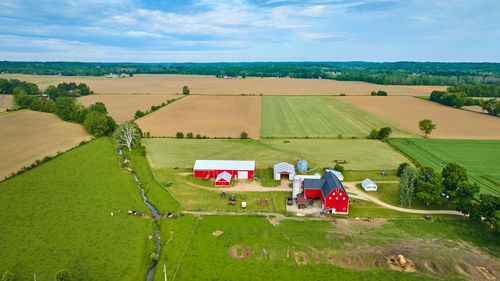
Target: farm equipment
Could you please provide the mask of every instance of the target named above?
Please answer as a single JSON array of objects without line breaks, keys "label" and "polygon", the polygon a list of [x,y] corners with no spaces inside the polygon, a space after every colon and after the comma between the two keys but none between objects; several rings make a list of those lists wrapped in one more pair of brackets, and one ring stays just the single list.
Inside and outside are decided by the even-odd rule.
[{"label": "farm equipment", "polygon": [[226,198],[226,194],[225,191],[221,191],[221,195],[220,193],[221,198]]},{"label": "farm equipment", "polygon": [[293,206],[292,197],[288,197],[287,200],[287,205],[291,206],[292,204]]},{"label": "farm equipment", "polygon": [[268,203],[268,199],[264,200],[260,200],[258,201],[259,203],[259,205],[264,206],[266,206]]},{"label": "farm equipment", "polygon": [[381,175],[386,176],[388,176],[385,170],[386,169],[382,170],[381,171]]},{"label": "farm equipment", "polygon": [[241,204],[241,208],[246,209],[247,205],[247,204],[244,200]]},{"label": "farm equipment", "polygon": [[234,194],[233,193],[230,197],[229,202],[228,200],[228,205],[235,205],[236,203],[236,198]]}]

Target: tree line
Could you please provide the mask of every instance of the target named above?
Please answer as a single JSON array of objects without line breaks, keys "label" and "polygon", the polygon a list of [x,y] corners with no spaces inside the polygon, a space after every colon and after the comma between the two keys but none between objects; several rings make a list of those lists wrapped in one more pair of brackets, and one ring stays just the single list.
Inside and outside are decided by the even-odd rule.
[{"label": "tree line", "polygon": [[466,168],[456,163],[447,163],[440,173],[429,167],[421,166],[418,170],[414,168],[408,163],[403,163],[398,166],[397,174],[400,178],[400,183],[398,193],[398,198],[401,205],[410,207],[413,199],[418,198],[428,206],[431,204],[454,206],[457,211],[469,216],[472,220],[482,221],[490,225],[496,233],[500,234],[500,197],[487,194],[479,194],[479,187],[475,184],[471,184],[468,179]]},{"label": "tree line", "polygon": [[[495,99],[500,96],[500,86],[490,85],[461,85],[450,87],[445,91],[433,91],[428,100],[440,103],[444,105],[460,108],[464,106],[470,106],[474,105],[482,107],[483,113],[485,110],[488,114],[496,116],[496,115],[500,114],[500,100]],[[486,100],[484,99],[474,99],[471,97],[494,97],[491,99]]]}]

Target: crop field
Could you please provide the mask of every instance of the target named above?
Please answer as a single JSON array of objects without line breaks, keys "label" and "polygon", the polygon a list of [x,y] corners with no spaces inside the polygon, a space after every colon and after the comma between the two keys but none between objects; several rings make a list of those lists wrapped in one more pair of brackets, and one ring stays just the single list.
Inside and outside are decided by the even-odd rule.
[{"label": "crop field", "polygon": [[500,139],[500,118],[483,114],[479,114],[457,109],[421,99],[412,97],[339,97],[342,99],[360,107],[390,120],[404,126],[413,131],[421,134],[418,128],[418,122],[423,119],[430,119],[436,124],[436,128],[429,137],[435,138],[452,139]]},{"label": "crop field", "polygon": [[332,167],[336,160],[346,160],[348,164],[344,165],[347,170],[365,170],[396,169],[399,164],[408,160],[394,150],[388,145],[377,140],[361,139],[357,140],[343,139],[291,139],[288,143],[281,139],[243,140],[215,139],[198,140],[194,139],[152,138],[142,140],[148,151],[149,162],[152,168],[170,168],[174,167],[187,168],[192,168],[196,159],[252,160],[256,160],[256,166],[260,168],[271,167],[275,164],[284,161],[295,164],[298,159],[308,159],[309,170],[315,167]]},{"label": "crop field", "polygon": [[261,115],[261,97],[203,96],[188,96],[144,117],[136,120],[143,132],[150,132],[152,136],[175,136],[177,132],[205,135],[209,137],[235,137],[239,138],[242,131],[247,132],[249,138],[258,138],[260,133]]},{"label": "crop field", "polygon": [[180,97],[173,95],[95,95],[84,96],[77,99],[85,106],[98,102],[102,102],[105,104],[109,114],[118,124],[134,118],[134,115],[137,110],[145,111],[150,110],[151,106],[156,106],[161,105],[162,102],[166,103],[170,99],[174,99]]},{"label": "crop field", "polygon": [[[0,183],[0,223],[2,227],[0,234],[0,271],[11,270],[16,276],[16,280],[33,280],[34,272],[38,280],[54,280],[55,273],[62,269],[68,270],[75,280],[143,280],[148,268],[147,259],[154,246],[147,238],[153,232],[150,220],[118,213],[117,210],[136,210],[141,213],[148,212],[130,172],[120,168],[117,161],[115,149],[110,138],[100,138],[61,155],[54,159],[20,175]],[[112,211],[115,215],[109,216]]]},{"label": "crop field", "polygon": [[25,110],[0,115],[0,154],[2,161],[0,161],[0,178],[2,179],[13,172],[17,172],[22,167],[31,165],[32,163],[49,155],[54,155],[69,149],[77,145],[83,140],[88,140],[92,137],[86,133],[81,125],[63,121],[54,114]]},{"label": "crop field", "polygon": [[13,105],[13,95],[7,95],[1,94],[0,97],[0,112],[4,111],[8,108],[12,107]]},{"label": "crop field", "polygon": [[372,129],[379,129],[387,126],[391,127],[393,131],[392,136],[397,137],[418,137],[418,135],[402,126],[397,124],[335,97],[307,97],[303,96],[299,97],[287,97],[269,96],[263,97],[262,114],[262,122],[261,137],[265,138],[292,137],[336,137],[350,138],[352,137],[363,138],[367,137]]},{"label": "crop field", "polygon": [[409,156],[416,159],[423,164],[431,167],[440,172],[447,162],[456,162],[466,167],[470,180],[476,183],[480,186],[482,193],[487,193],[500,196],[500,176],[499,172],[500,162],[500,141],[488,140],[453,140],[431,139],[390,139],[389,141],[392,145],[396,146]]},{"label": "crop field", "polygon": [[248,77],[244,79],[220,79],[210,75],[178,75],[156,74],[139,74],[129,78],[121,78],[111,79],[102,77],[72,76],[74,77],[61,76],[9,74],[3,74],[0,78],[13,78],[37,83],[42,88],[64,82],[86,83],[94,92],[104,94],[153,94],[166,95],[181,93],[184,85],[189,86],[192,94],[225,95],[239,95],[243,94],[268,95],[338,95],[344,93],[350,95],[370,95],[371,91],[383,90],[392,95],[405,95],[428,96],[434,90],[446,90],[444,86],[404,86],[382,85],[353,81],[338,81],[326,79],[314,79],[266,78]]},{"label": "crop field", "polygon": [[[168,280],[279,280],[292,275],[294,280],[309,280],[313,274],[315,280],[404,280],[455,279],[459,277],[476,280],[483,280],[477,267],[483,267],[495,275],[500,269],[498,258],[498,245],[495,246],[494,237],[484,232],[484,226],[462,219],[426,221],[422,219],[396,219],[390,220],[380,219],[367,222],[353,219],[338,219],[334,221],[274,220],[256,216],[203,216],[199,218],[191,216],[185,216],[171,223],[163,222],[162,237],[169,237],[170,241],[164,248],[160,263],[166,265]],[[413,273],[401,272],[388,262],[388,258],[402,253],[410,262]],[[153,280],[158,281],[164,280],[163,272],[158,269]]]}]

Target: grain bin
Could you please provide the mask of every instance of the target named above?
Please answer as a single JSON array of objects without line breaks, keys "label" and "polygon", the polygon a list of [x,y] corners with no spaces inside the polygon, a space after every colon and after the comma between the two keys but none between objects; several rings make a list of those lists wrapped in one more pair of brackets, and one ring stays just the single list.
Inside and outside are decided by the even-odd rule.
[{"label": "grain bin", "polygon": [[307,161],[305,160],[298,160],[297,163],[297,171],[301,173],[307,173]]}]

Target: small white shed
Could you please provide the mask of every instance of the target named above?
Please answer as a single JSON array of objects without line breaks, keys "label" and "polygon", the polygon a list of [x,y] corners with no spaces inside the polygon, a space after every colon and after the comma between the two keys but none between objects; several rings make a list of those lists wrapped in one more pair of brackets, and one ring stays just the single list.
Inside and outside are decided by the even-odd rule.
[{"label": "small white shed", "polygon": [[282,162],[275,165],[274,166],[274,178],[275,180],[279,180],[281,179],[281,175],[284,174],[288,175],[289,179],[289,180],[293,180],[295,173],[295,169],[293,165],[285,162]]},{"label": "small white shed", "polygon": [[363,180],[361,184],[362,184],[363,189],[366,191],[377,191],[377,185],[371,180],[367,178],[368,179]]}]

